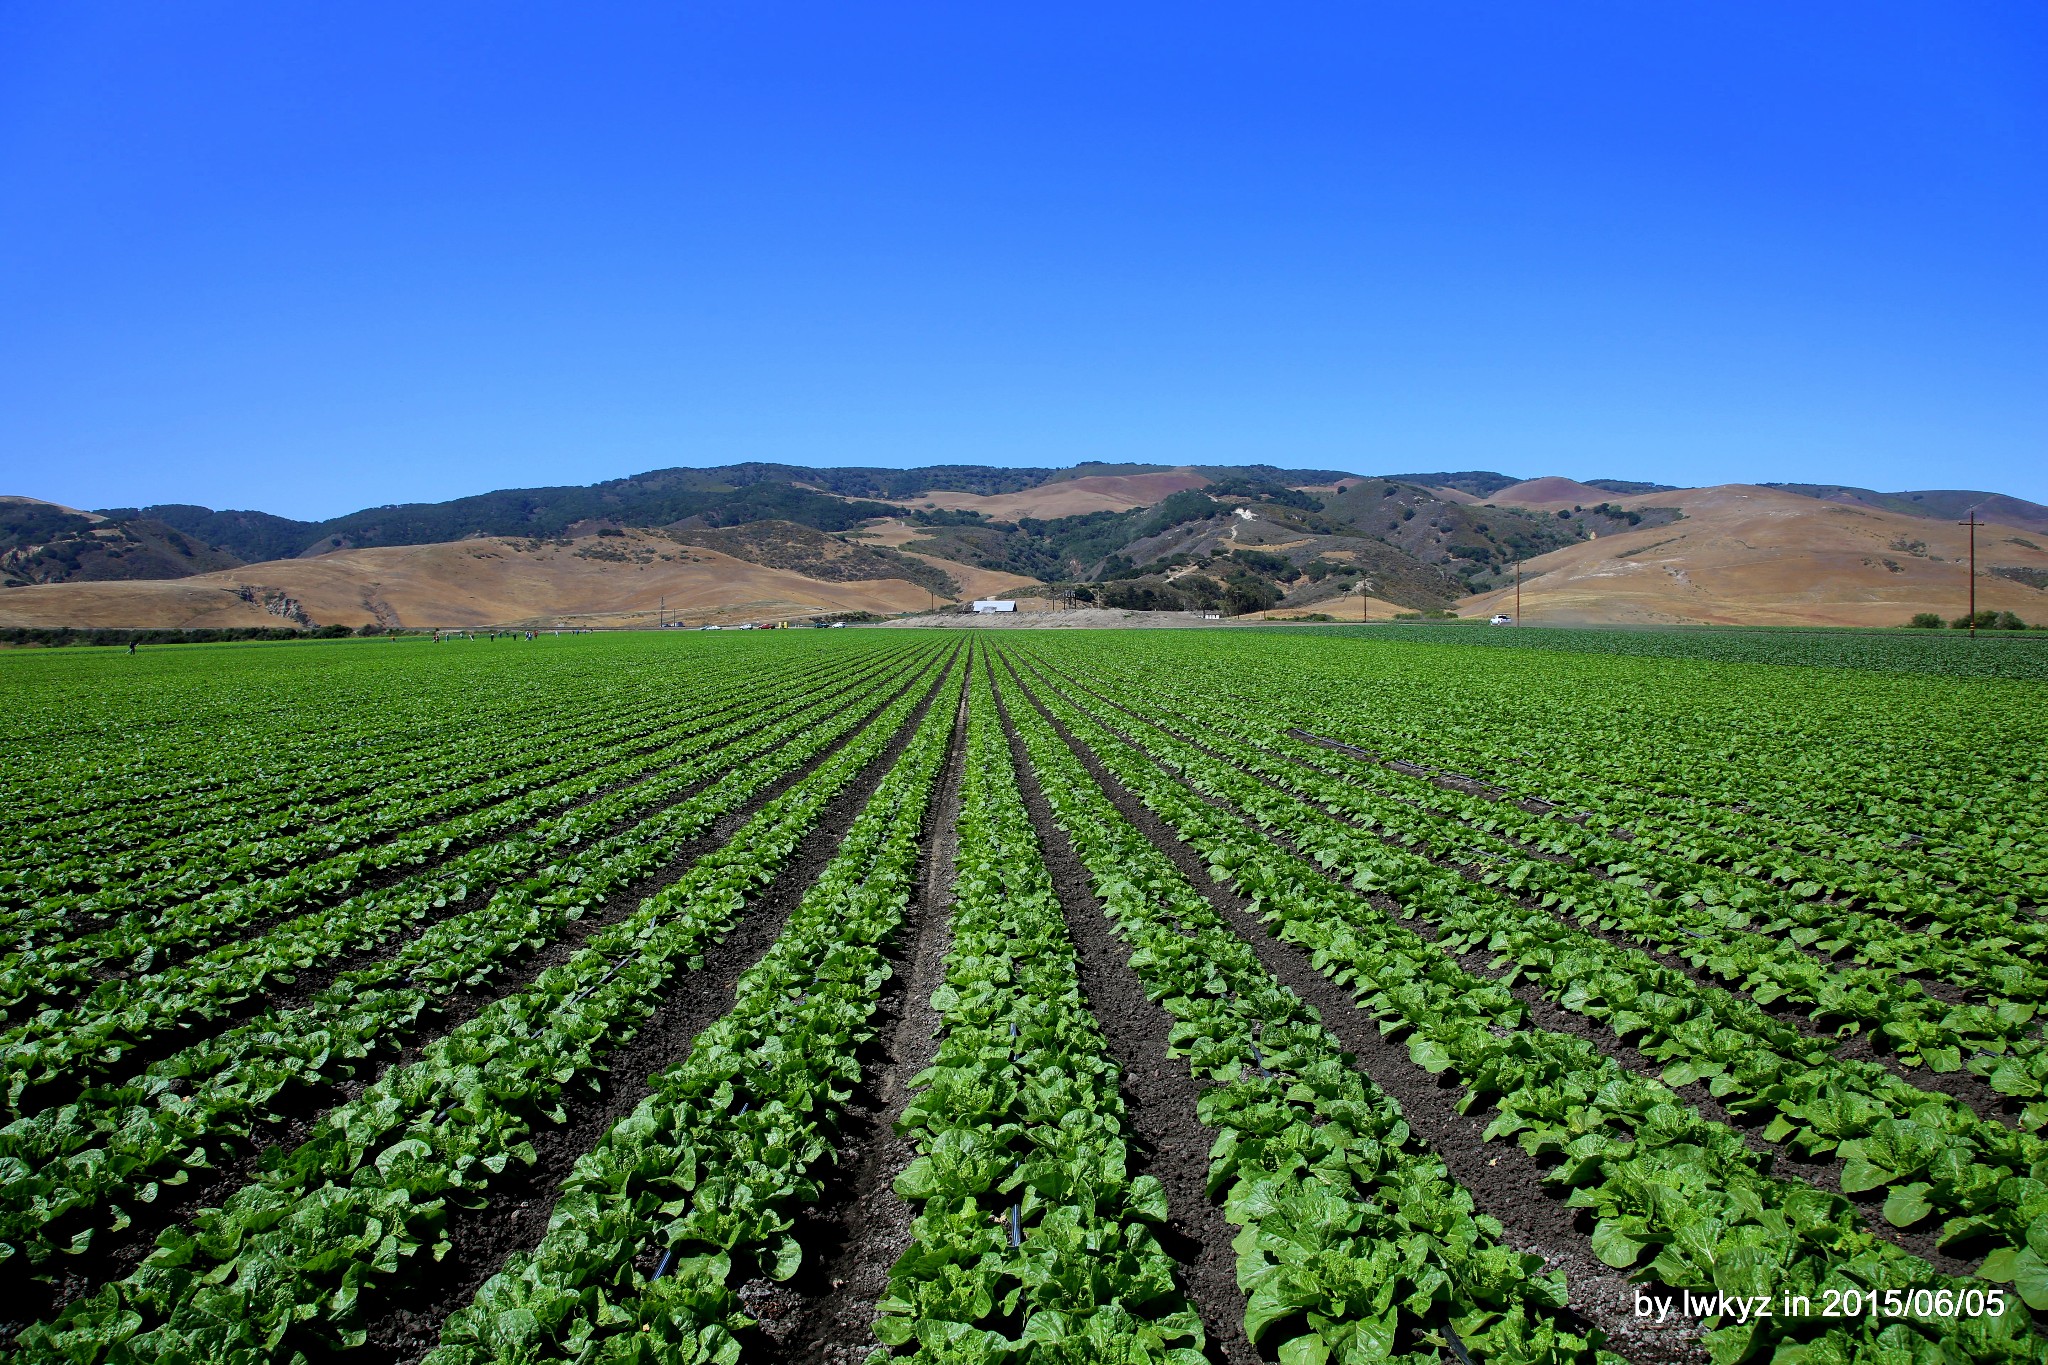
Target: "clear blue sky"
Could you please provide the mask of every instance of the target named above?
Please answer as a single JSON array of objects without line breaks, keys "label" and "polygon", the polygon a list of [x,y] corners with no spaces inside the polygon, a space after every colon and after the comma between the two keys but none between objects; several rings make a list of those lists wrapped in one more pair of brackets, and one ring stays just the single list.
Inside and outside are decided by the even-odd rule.
[{"label": "clear blue sky", "polygon": [[8,3],[0,8],[0,489],[90,506],[182,500],[317,518],[372,504],[757,458],[809,464],[1255,462],[1373,471],[1474,468],[1690,483],[1773,480],[1996,489],[2048,501],[2048,7],[2037,2],[1810,3],[1053,5],[532,4]]}]

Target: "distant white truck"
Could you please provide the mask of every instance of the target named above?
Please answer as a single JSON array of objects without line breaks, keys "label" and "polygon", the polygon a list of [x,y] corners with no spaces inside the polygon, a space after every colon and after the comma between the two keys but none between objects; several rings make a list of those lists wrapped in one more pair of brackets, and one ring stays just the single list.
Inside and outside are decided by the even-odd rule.
[{"label": "distant white truck", "polygon": [[1017,604],[1014,600],[991,599],[980,599],[972,602],[972,610],[976,613],[987,613],[1016,612]]},{"label": "distant white truck", "polygon": [[1506,614],[1496,614],[1490,618],[1490,624],[1496,626],[1510,626],[1514,624],[1514,617]]}]

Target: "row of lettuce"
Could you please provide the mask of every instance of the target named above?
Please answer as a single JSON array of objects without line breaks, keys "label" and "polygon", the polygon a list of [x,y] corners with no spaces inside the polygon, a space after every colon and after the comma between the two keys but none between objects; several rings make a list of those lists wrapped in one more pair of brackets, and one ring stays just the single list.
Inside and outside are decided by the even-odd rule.
[{"label": "row of lettuce", "polygon": [[[1117,1064],[1080,990],[1077,953],[1041,849],[1069,846],[1143,990],[1171,1019],[1170,1049],[1204,1088],[1198,1117],[1215,1134],[1208,1188],[1233,1226],[1246,1336],[1287,1363],[1453,1356],[1492,1363],[1612,1360],[1540,1257],[1517,1251],[1305,1004],[1116,802],[1127,791],[1458,1094],[1461,1108],[1493,1110],[1487,1140],[1515,1139],[1593,1221],[1595,1254],[1665,1288],[1820,1299],[1829,1288],[1984,1287],[1938,1275],[1890,1231],[1941,1222],[1944,1244],[1990,1249],[1979,1275],[2018,1288],[2005,1311],[1985,1316],[1711,1321],[1715,1360],[2043,1360],[2022,1304],[2048,1310],[2048,1158],[2034,1134],[1915,1081],[1914,1067],[1986,1074],[2036,1056],[2030,974],[1957,942],[1916,949],[1912,906],[1864,898],[1858,942],[1994,999],[1935,1010],[1888,971],[1815,960],[1811,893],[1780,877],[1758,896],[1739,855],[1681,859],[1679,813],[1644,841],[1459,791],[1316,737],[1366,738],[1306,695],[1176,682],[1079,644],[977,645],[975,667],[933,650],[830,664],[779,689],[706,688],[690,715],[630,733],[671,755],[657,778],[623,754],[560,815],[436,867],[343,903],[332,935],[268,960],[250,943],[134,978],[167,984],[125,1000],[107,1039],[65,1051],[59,1020],[22,1037],[14,1098],[81,1083],[76,1099],[26,1112],[1,1133],[9,1250],[41,1265],[269,1119],[278,1095],[337,1076],[426,1029],[437,1000],[500,973],[782,782],[810,770],[634,911],[322,1117],[317,1133],[190,1223],[168,1230],[144,1265],[21,1338],[31,1360],[271,1359],[359,1346],[411,1263],[449,1251],[448,1210],[479,1207],[674,985],[784,867],[821,814],[894,743],[904,747],[723,1017],[573,1167],[537,1248],[514,1256],[444,1327],[434,1365],[550,1360],[738,1361],[752,1340],[739,1286],[796,1273],[800,1207],[817,1196],[901,946],[950,744],[965,744],[938,1052],[901,1119],[917,1158],[896,1183],[916,1213],[875,1322],[881,1353],[927,1361],[1201,1361],[1212,1343],[1157,1232],[1172,1214],[1158,1182],[1137,1173]],[[124,1050],[260,995],[266,979],[469,901],[472,887],[496,887],[304,1005],[220,1033],[116,1086]],[[1773,1173],[1771,1160],[1677,1093],[1696,1082],[1771,1142],[1842,1159],[1845,1190],[1887,1190],[1880,1224],[1842,1196]],[[1607,1046],[1535,1027],[1517,984],[1610,1029]],[[1897,1065],[1847,1060],[1827,1029],[1849,1025],[1889,1038]],[[1986,934],[2021,907],[1982,898],[1950,914]],[[1782,1000],[1827,1028],[1801,1027],[1757,1006]],[[1617,1059],[1631,1051],[1664,1068],[1659,1080]]]},{"label": "row of lettuce", "polygon": [[[928,651],[864,681],[869,692],[856,701],[795,686],[759,702],[752,716],[710,728],[672,754],[669,768],[437,870],[351,899],[288,933],[275,932],[137,982],[122,1010],[50,1012],[0,1043],[14,1101],[68,1086],[62,1102],[28,1106],[0,1132],[0,1256],[39,1264],[55,1253],[86,1251],[96,1237],[123,1229],[134,1210],[259,1134],[316,1087],[340,1082],[434,1027],[444,1004],[459,991],[484,990],[637,880],[685,855],[719,824],[807,768],[850,735],[870,735],[886,707],[907,705],[929,682],[938,658]],[[247,1020],[206,1028],[246,1002],[261,1006],[268,981],[337,961],[380,939],[401,939],[390,953],[335,977],[303,1004],[257,1009]],[[135,1071],[122,1065],[131,1052],[192,1031],[202,1036]],[[418,919],[453,908],[422,930]]]},{"label": "row of lettuce", "polygon": [[[627,916],[591,935],[573,955],[425,1046],[416,1061],[391,1068],[355,1098],[324,1113],[312,1138],[272,1160],[219,1206],[159,1235],[157,1248],[131,1276],[105,1285],[19,1338],[26,1359],[263,1359],[352,1347],[366,1340],[369,1321],[418,1256],[447,1253],[449,1208],[482,1207],[512,1162],[533,1163],[532,1133],[567,1119],[571,1098],[604,1075],[607,1058],[633,1037],[668,990],[781,871],[828,807],[924,713],[906,752],[870,799],[833,863],[796,912],[771,961],[804,934],[837,965],[856,951],[844,924],[851,908],[901,898],[890,879],[915,861],[915,834],[950,714],[932,701],[944,683],[927,671],[796,782]],[[747,1218],[747,1198],[727,1180],[706,1198],[704,1218],[762,1232],[775,1220]],[[823,1154],[800,1142],[785,1148],[777,1114],[760,1131],[761,1150],[800,1164]],[[699,1062],[761,1082],[767,1071],[733,1053],[718,1063],[701,1047],[684,1066]],[[556,1210],[555,1223],[586,1209],[594,1226],[604,1223],[598,1200],[574,1196]],[[576,1172],[580,1181],[601,1166],[606,1153],[631,1151],[631,1139],[607,1143]],[[695,1271],[656,1294],[650,1311],[699,1282]],[[824,1011],[836,994],[776,989]],[[601,1294],[610,1326],[619,1304]],[[811,1049],[784,1049],[804,1065]],[[845,1084],[837,1071],[822,1094]]]},{"label": "row of lettuce", "polygon": [[[1044,673],[1035,675],[1035,693],[1117,778],[1333,978],[1352,987],[1387,1032],[1405,1036],[1416,1063],[1462,1084],[1464,1106],[1494,1109],[1489,1138],[1512,1137],[1552,1166],[1548,1177],[1596,1215],[1595,1250],[1607,1261],[1672,1287],[1773,1294],[1940,1283],[1942,1279],[1840,1196],[1770,1174],[1772,1163],[1727,1125],[1705,1120],[1670,1088],[1699,1080],[1731,1112],[1777,1111],[1763,1136],[1845,1158],[1843,1182],[1852,1192],[1888,1186],[1887,1222],[1908,1227],[1945,1212],[1944,1241],[1989,1250],[1981,1274],[2048,1302],[2038,1265],[2048,1243],[2038,1141],[1872,1063],[1853,1063],[1740,999],[1652,961],[1642,952],[1569,927],[1541,904],[1498,892],[1485,878],[1508,869],[1508,855],[1452,871],[1432,861],[1412,828],[1363,828],[1346,813],[1354,789],[1299,765],[1295,781],[1317,793],[1307,801],[1255,776],[1257,751],[1230,738],[1214,709],[1161,700],[1158,680],[1118,679],[1129,712],[1096,699],[1086,709]],[[1869,1325],[1873,1349],[1886,1335],[1954,1342],[1979,1359],[2036,1349],[2016,1297],[2004,1318]],[[1587,1041],[1533,1027],[1507,986],[1524,976],[1556,1004],[1607,1024],[1621,1042],[1665,1068],[1663,1081],[1638,1073]],[[1781,1334],[1855,1350],[1855,1330],[1789,1322],[1721,1326],[1718,1350],[1740,1355]],[[1184,706],[1201,745],[1133,716],[1169,717]],[[1493,956],[1499,978],[1461,968],[1458,955],[1477,948]],[[1417,914],[1433,926],[1427,939],[1399,922]]]},{"label": "row of lettuce", "polygon": [[352,816],[324,813],[314,827],[277,839],[239,828],[222,837],[229,847],[208,848],[203,833],[181,842],[179,877],[161,886],[141,877],[110,878],[88,893],[42,896],[15,923],[17,947],[0,960],[0,1019],[18,1029],[53,1007],[73,1006],[85,1013],[121,1014],[127,995],[176,966],[211,974],[225,958],[247,951],[247,931],[255,925],[280,938],[305,929],[316,933],[335,907],[427,868],[444,886],[467,875],[503,876],[501,848],[508,839],[624,786],[651,793],[670,783],[677,756],[707,753],[753,728],[763,702],[855,691],[876,668],[869,665],[802,676],[764,698],[756,680],[737,669],[660,717],[615,721],[606,735],[543,733],[522,758],[510,756],[513,775],[490,778],[465,759],[440,766],[432,779],[438,789],[423,795],[399,783],[373,794],[376,810]]}]

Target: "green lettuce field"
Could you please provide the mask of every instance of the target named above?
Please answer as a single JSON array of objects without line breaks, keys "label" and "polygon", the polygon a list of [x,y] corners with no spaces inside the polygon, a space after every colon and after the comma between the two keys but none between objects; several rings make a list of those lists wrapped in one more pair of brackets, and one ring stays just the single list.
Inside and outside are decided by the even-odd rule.
[{"label": "green lettuce field", "polygon": [[11,1359],[40,1362],[1252,1362],[2043,1362],[2048,1303],[2048,690],[2033,641],[1393,627],[1198,631],[797,631],[8,651],[0,656],[5,802],[0,808],[0,1313]]}]

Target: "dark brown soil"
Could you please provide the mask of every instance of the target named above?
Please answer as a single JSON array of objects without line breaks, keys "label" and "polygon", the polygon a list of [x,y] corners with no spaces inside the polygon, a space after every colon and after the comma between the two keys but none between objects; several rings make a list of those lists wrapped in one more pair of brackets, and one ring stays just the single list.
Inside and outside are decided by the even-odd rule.
[{"label": "dark brown soil", "polygon": [[[1979,1117],[2013,1126],[2023,1105],[1994,1091],[1984,1079],[1968,1072],[1938,1073],[1905,1065],[1894,1052],[1878,1048],[1868,1031],[1841,1042],[1795,1002],[1782,999],[1757,1007],[1806,1037],[1830,1044],[1835,1056],[1877,1064],[1916,1088],[1945,1094],[1969,1106]],[[1526,910],[1557,915],[1578,931],[1622,950],[1638,954],[1684,976],[1704,989],[1721,991],[1741,999],[1753,998],[1740,984],[1725,981],[1679,955],[1646,946],[1618,930],[1604,928],[1564,908],[1548,911],[1526,896],[1518,901]],[[1227,755],[1204,746],[1197,738],[1137,712],[1081,684],[1072,684],[1117,711],[1166,734],[1284,794],[1316,807],[1320,814],[1375,837],[1383,837],[1349,819],[1320,808],[1308,794],[1243,767]],[[1399,846],[1476,882],[1483,869],[1438,855],[1425,846]],[[1557,855],[1536,853],[1497,833],[1491,836],[1524,854],[1572,864],[1592,876],[1608,881],[1606,872]],[[1364,754],[1352,746],[1295,731],[1289,732],[1326,746]],[[1453,813],[1411,802],[1401,802],[1453,822],[1461,818]],[[1340,778],[1347,775],[1293,758],[1297,765]],[[1838,965],[1824,954],[1808,948],[1806,954],[1829,968]]]},{"label": "dark brown soil", "polygon": [[1480,1139],[1489,1117],[1456,1113],[1456,1083],[1428,1075],[1408,1058],[1405,1045],[1381,1036],[1375,1023],[1360,1013],[1353,994],[1315,969],[1304,952],[1270,935],[1235,890],[1211,880],[1203,860],[1105,769],[1087,747],[1054,719],[1052,724],[1115,805],[1249,943],[1276,978],[1310,1004],[1369,1079],[1397,1100],[1412,1129],[1445,1163],[1453,1178],[1472,1193],[1478,1208],[1502,1221],[1508,1244],[1543,1256],[1547,1266],[1566,1270],[1572,1309],[1607,1333],[1617,1349],[1638,1361],[1703,1360],[1696,1341],[1697,1324],[1666,1324],[1663,1332],[1644,1332],[1634,1318],[1625,1274],[1605,1266],[1590,1252],[1590,1231],[1578,1228],[1576,1214],[1542,1189],[1542,1167],[1512,1143],[1487,1143]]},{"label": "dark brown soil", "polygon": [[[434,868],[481,844],[513,837],[538,822],[578,808],[622,788],[650,780],[660,772],[656,770],[612,783],[588,796],[491,834],[449,847],[444,854],[429,861],[371,872],[323,901],[297,905],[230,928],[224,927],[218,934],[176,945],[156,958],[151,969],[158,972],[213,948],[225,937],[253,938],[278,924],[336,902],[385,887],[412,876],[431,873]],[[581,767],[561,773],[554,782],[572,781],[590,769],[648,753],[730,723],[733,712],[744,711],[749,703],[740,700],[699,716],[689,729],[672,733],[674,718],[645,725],[631,735],[614,738],[612,746]],[[418,829],[412,826],[387,828],[336,851],[341,855],[379,847]],[[60,939],[81,938],[114,919],[112,914],[83,919]],[[155,910],[157,920],[166,923],[178,915],[182,906],[166,905]],[[99,981],[127,978],[134,974],[118,967],[98,975]],[[513,769],[510,759],[481,782],[509,776]],[[437,819],[460,818],[482,808],[466,808],[447,812]],[[48,1002],[73,997],[78,991],[51,992]],[[841,693],[858,684],[858,679],[848,678],[837,689]],[[25,1018],[29,1010],[24,1004],[9,1011]],[[576,743],[575,735],[559,737],[561,743]],[[518,793],[506,800],[522,799],[532,793]],[[282,867],[265,878],[292,870]]]},{"label": "dark brown soil", "polygon": [[[1765,1142],[1759,1134],[1760,1121],[1734,1116],[1699,1082],[1675,1088],[1675,1093],[1707,1119],[1728,1126],[1742,1137],[1746,1145],[1775,1165],[1777,1174],[1804,1180],[1839,1195],[1842,1163],[1837,1157],[1807,1162],[1795,1151]],[[1661,1066],[1615,1038],[1610,1030],[1551,1002],[1534,982],[1525,977],[1508,987],[1527,1008],[1531,1026],[1584,1040],[1635,1074],[1653,1078],[1661,1076]],[[1134,823],[1172,856],[1193,869],[1189,879],[1208,891],[1220,910],[1234,901],[1241,912],[1242,904],[1228,887],[1210,887],[1199,859],[1176,840],[1170,830],[1098,765],[1082,745],[1083,759],[1113,793],[1120,806],[1135,806]],[[1912,1231],[1893,1228],[1878,1212],[1884,1195],[1882,1191],[1847,1197],[1863,1208],[1870,1230],[1928,1261],[1944,1274],[1968,1275],[1975,1263],[1940,1250],[1935,1245],[1936,1228]],[[1505,972],[1491,968],[1492,954],[1481,950],[1451,956],[1463,970],[1486,979],[1499,979]],[[1232,808],[1215,801],[1208,803],[1244,822],[1248,831],[1301,859],[1304,855],[1283,837],[1262,830]],[[1384,896],[1361,897],[1390,919],[1400,916],[1401,908]],[[1306,955],[1284,942],[1275,944],[1300,959],[1301,968],[1329,983],[1309,966]],[[1436,930],[1425,919],[1407,922],[1421,936],[1434,940]],[[1254,943],[1267,938],[1266,930],[1241,916],[1240,927],[1255,929]],[[1602,1321],[1588,1308],[1581,1307],[1574,1290],[1573,1306],[1594,1322]],[[1515,1224],[1504,1214],[1482,1201],[1482,1208],[1499,1216],[1512,1231]],[[1407,1093],[1382,1081],[1383,1087],[1407,1105]],[[1495,1147],[1521,1156],[1520,1149],[1497,1143]],[[1603,1274],[1615,1275],[1595,1259],[1591,1261]],[[1336,1029],[1348,1048],[1353,1045],[1343,1030]],[[1453,1170],[1463,1184],[1468,1182],[1455,1164]],[[1368,1066],[1368,1073],[1378,1082],[1381,1075]],[[1351,994],[1334,987],[1347,1002]],[[1405,1049],[1396,1049],[1401,1059],[1406,1063]],[[1062,729],[1071,744],[1077,742]],[[1483,1132],[1483,1120],[1476,1127]]]},{"label": "dark brown soil", "polygon": [[1122,1073],[1120,1089],[1133,1141],[1135,1173],[1155,1176],[1166,1191],[1171,1218],[1159,1234],[1163,1248],[1178,1261],[1182,1286],[1206,1333],[1209,1359],[1229,1365],[1248,1365],[1263,1358],[1244,1330],[1245,1298],[1235,1282],[1234,1230],[1207,1192],[1208,1156],[1216,1136],[1195,1117],[1203,1086],[1180,1061],[1168,1057],[1169,1015],[1146,996],[1140,979],[1129,965],[1130,949],[1115,937],[1085,867],[1056,822],[1009,715],[1008,698],[999,692],[998,703],[1024,799],[1079,959],[1082,992]]},{"label": "dark brown soil", "polygon": [[[559,938],[489,980],[455,994],[420,1016],[419,1027],[392,1053],[360,1063],[356,1076],[282,1091],[272,1104],[276,1114],[245,1142],[223,1142],[213,1148],[214,1163],[183,1186],[164,1186],[154,1203],[130,1207],[131,1225],[118,1233],[101,1232],[90,1252],[65,1260],[52,1280],[34,1285],[43,1292],[38,1301],[23,1304],[20,1322],[0,1322],[1,1339],[29,1321],[49,1316],[106,1281],[128,1275],[154,1247],[156,1234],[243,1184],[256,1172],[266,1148],[291,1148],[306,1140],[327,1110],[351,1100],[393,1068],[416,1061],[426,1046],[476,1015],[493,1001],[523,989],[545,970],[567,961],[591,935],[631,914],[647,898],[681,877],[706,854],[726,844],[760,809],[815,771],[868,724],[864,720],[800,767],[754,795],[680,850],[675,860],[651,876],[617,890],[599,906],[565,926]],[[908,682],[881,699],[869,716],[884,710],[909,686]]]},{"label": "dark brown soil", "polygon": [[[125,1074],[137,1074],[163,1059],[207,1041],[264,1014],[304,1007],[342,975],[388,958],[437,923],[482,906],[496,890],[495,884],[482,884],[462,900],[432,909],[399,927],[382,940],[357,946],[286,976],[271,976],[254,992],[226,1008],[220,1015],[183,1028],[169,1027],[125,1050],[117,1063]],[[87,1084],[104,1083],[103,1072],[80,1070],[24,1094],[19,1112],[30,1113],[73,1100]],[[617,820],[593,837],[608,837],[641,822],[708,789],[720,779],[716,773],[665,800]],[[659,772],[650,772],[503,831],[493,841],[512,838],[544,819],[554,819],[601,798],[605,793],[653,780]],[[401,870],[390,869],[351,888],[350,896],[389,885],[410,876],[432,874],[431,866]],[[763,727],[756,725],[744,732],[751,735]]]},{"label": "dark brown soil", "polygon": [[870,1331],[877,1301],[886,1293],[890,1267],[909,1245],[914,1210],[893,1192],[893,1182],[915,1157],[911,1145],[893,1128],[911,1097],[909,1083],[934,1057],[942,1021],[929,1000],[942,981],[950,945],[950,922],[968,707],[964,695],[956,716],[947,765],[928,813],[918,891],[890,953],[895,974],[886,986],[876,1018],[877,1036],[864,1063],[862,1079],[841,1118],[837,1163],[825,1183],[821,1200],[799,1217],[797,1233],[806,1250],[804,1265],[781,1292],[775,1335],[762,1342],[758,1359],[806,1365],[859,1365],[877,1345]]},{"label": "dark brown soil", "polygon": [[564,1098],[570,1121],[532,1135],[538,1161],[530,1167],[509,1167],[482,1210],[450,1209],[447,1232],[453,1247],[440,1262],[420,1261],[397,1280],[377,1283],[374,1301],[366,1288],[364,1310],[370,1338],[351,1358],[365,1362],[414,1362],[436,1346],[444,1318],[467,1302],[513,1251],[531,1251],[544,1233],[548,1215],[575,1160],[647,1096],[652,1078],[686,1057],[698,1032],[731,1009],[734,982],[765,954],[812,883],[837,852],[844,835],[908,743],[939,689],[936,683],[892,741],[827,808],[779,875],[749,902],[735,928],[704,951],[702,967],[681,972],[656,1005],[655,1013],[606,1058],[603,1088],[595,1093],[577,1088]]}]

